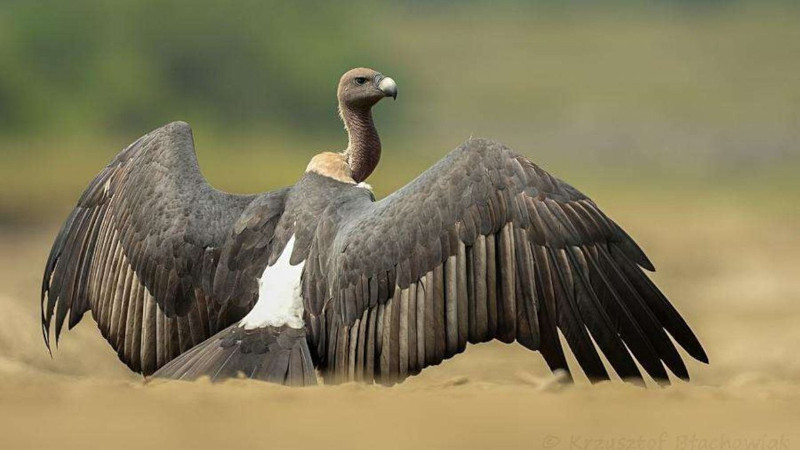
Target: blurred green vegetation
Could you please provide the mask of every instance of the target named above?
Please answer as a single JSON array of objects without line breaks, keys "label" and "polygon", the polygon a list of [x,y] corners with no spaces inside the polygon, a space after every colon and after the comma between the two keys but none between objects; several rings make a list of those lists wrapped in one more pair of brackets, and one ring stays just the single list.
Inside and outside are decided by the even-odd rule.
[{"label": "blurred green vegetation", "polygon": [[380,195],[399,187],[470,135],[498,138],[596,198],[633,194],[631,186],[646,186],[653,192],[729,192],[727,199],[757,200],[791,212],[786,202],[800,198],[795,173],[800,163],[800,10],[790,2],[720,1],[595,2],[519,1],[286,2],[249,0],[229,3],[200,0],[38,1],[1,1],[0,7],[0,224],[61,219],[91,178],[116,152],[141,134],[175,119],[192,123],[201,166],[213,185],[232,191],[255,192],[293,183],[315,152],[343,149],[346,141],[336,115],[335,86],[341,73],[354,66],[370,66],[394,77],[401,88],[398,101],[379,104],[375,114],[385,147],[383,163],[371,180]]},{"label": "blurred green vegetation", "polygon": [[135,132],[156,126],[175,116],[190,115],[209,124],[242,129],[259,121],[280,121],[281,125],[319,122],[332,108],[318,99],[334,81],[325,75],[343,70],[355,55],[371,53],[369,40],[354,39],[351,32],[357,19],[333,2],[305,2],[302,8],[284,1],[244,1],[233,4],[205,0],[189,1],[118,0],[111,2],[93,0],[57,1],[33,1],[3,2],[1,35],[4,49],[0,62],[3,74],[0,90],[3,118],[0,130],[26,132],[56,129],[60,131],[84,127],[100,127],[107,132]]}]

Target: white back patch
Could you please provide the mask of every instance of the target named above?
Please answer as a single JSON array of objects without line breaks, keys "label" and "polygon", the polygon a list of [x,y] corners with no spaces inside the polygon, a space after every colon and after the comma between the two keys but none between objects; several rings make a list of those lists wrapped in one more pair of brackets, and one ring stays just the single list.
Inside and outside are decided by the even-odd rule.
[{"label": "white back patch", "polygon": [[304,261],[294,266],[289,263],[295,239],[293,234],[278,260],[273,265],[266,268],[259,280],[259,293],[257,302],[251,311],[238,324],[246,329],[261,328],[267,326],[279,327],[285,325],[298,329],[304,327],[303,314],[304,310],[300,285]]}]

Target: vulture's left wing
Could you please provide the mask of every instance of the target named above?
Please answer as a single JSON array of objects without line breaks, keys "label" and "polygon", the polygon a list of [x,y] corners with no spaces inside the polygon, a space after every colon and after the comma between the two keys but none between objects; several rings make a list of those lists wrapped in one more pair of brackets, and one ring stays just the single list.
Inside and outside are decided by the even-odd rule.
[{"label": "vulture's left wing", "polygon": [[470,140],[409,184],[383,200],[369,205],[343,226],[333,244],[332,273],[327,275],[327,295],[314,296],[322,289],[307,289],[306,302],[311,317],[318,353],[327,374],[334,379],[373,379],[390,384],[464,350],[467,343],[499,339],[505,342],[517,341],[529,348],[540,351],[551,368],[569,370],[557,331],[562,332],[581,367],[591,380],[609,379],[594,342],[623,379],[642,379],[634,359],[655,379],[668,380],[664,365],[680,378],[689,378],[686,368],[669,335],[693,357],[706,363],[708,357],[688,325],[640,268],[654,270],[650,262],[634,241],[587,197],[502,145],[487,140]]},{"label": "vulture's left wing", "polygon": [[[281,213],[286,189],[255,196],[229,194],[212,188],[201,174],[196,157],[190,128],[186,123],[175,122],[145,135],[120,153],[92,181],[59,232],[47,261],[42,286],[42,332],[49,348],[52,324],[57,340],[65,322],[71,328],[79,322],[86,311],[91,311],[102,333],[128,366],[147,375],[242,317],[256,301],[253,291],[259,267],[227,264],[218,275],[217,266],[227,241],[263,270],[265,245],[252,236],[268,241]],[[213,296],[215,280],[230,290],[239,294],[232,302],[229,295],[218,299]]]}]

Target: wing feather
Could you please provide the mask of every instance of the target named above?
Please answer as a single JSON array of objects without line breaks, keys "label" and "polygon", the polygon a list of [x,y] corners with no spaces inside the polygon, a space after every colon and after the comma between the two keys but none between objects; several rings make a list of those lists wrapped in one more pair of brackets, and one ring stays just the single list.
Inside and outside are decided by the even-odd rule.
[{"label": "wing feather", "polygon": [[[470,140],[403,188],[383,200],[366,205],[339,224],[350,232],[336,234],[331,260],[320,291],[331,293],[323,308],[328,326],[348,327],[365,314],[377,317],[375,334],[367,333],[365,373],[359,377],[390,384],[465,349],[466,343],[497,339],[517,342],[541,352],[551,369],[569,370],[559,336],[560,330],[583,371],[592,381],[610,379],[599,352],[621,378],[641,383],[643,376],[635,361],[655,380],[668,380],[667,368],[680,378],[688,378],[686,366],[666,333],[699,361],[708,361],[705,352],[688,325],[641,269],[653,270],[651,263],[635,241],[583,194],[502,145],[488,140]],[[376,282],[382,287],[370,292],[370,302],[355,302],[346,294],[350,286],[371,285]],[[320,364],[324,372],[338,366],[337,355],[329,351]],[[389,268],[396,271],[396,277],[382,278]],[[374,371],[368,373],[369,359],[375,361]],[[318,343],[323,331],[311,334]],[[416,344],[416,366],[412,353],[412,344]]]},{"label": "wing feather", "polygon": [[[253,196],[239,196],[218,191],[210,187],[199,171],[190,129],[186,123],[175,122],[144,136],[119,153],[91,182],[57,235],[45,268],[41,291],[42,329],[46,345],[50,348],[51,326],[57,343],[64,324],[73,328],[90,309],[103,335],[132,369],[149,374],[181,352],[209,337],[243,315],[254,301],[253,295],[238,295],[236,307],[223,307],[230,297],[209,301],[222,248],[257,235],[270,239],[283,205],[284,191]],[[231,292],[242,294],[255,282],[253,275],[267,250],[245,251],[253,262],[232,268],[221,276],[231,287]],[[262,221],[257,228],[238,224],[241,233],[233,233],[234,226],[249,204],[248,217]]]}]

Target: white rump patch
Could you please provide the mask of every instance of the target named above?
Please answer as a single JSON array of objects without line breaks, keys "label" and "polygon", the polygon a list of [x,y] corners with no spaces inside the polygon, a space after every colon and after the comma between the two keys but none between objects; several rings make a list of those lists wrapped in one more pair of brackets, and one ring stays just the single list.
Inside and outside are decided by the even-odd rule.
[{"label": "white rump patch", "polygon": [[286,325],[292,328],[300,329],[304,327],[303,314],[304,310],[300,283],[304,262],[294,265],[289,264],[295,240],[294,234],[288,242],[278,260],[273,265],[266,268],[259,280],[259,293],[257,302],[251,311],[238,324],[248,330],[268,326],[278,327]]},{"label": "white rump patch", "polygon": [[373,190],[372,186],[369,184],[365,182],[361,182],[356,185],[356,186],[361,188],[366,189],[372,192]]}]

